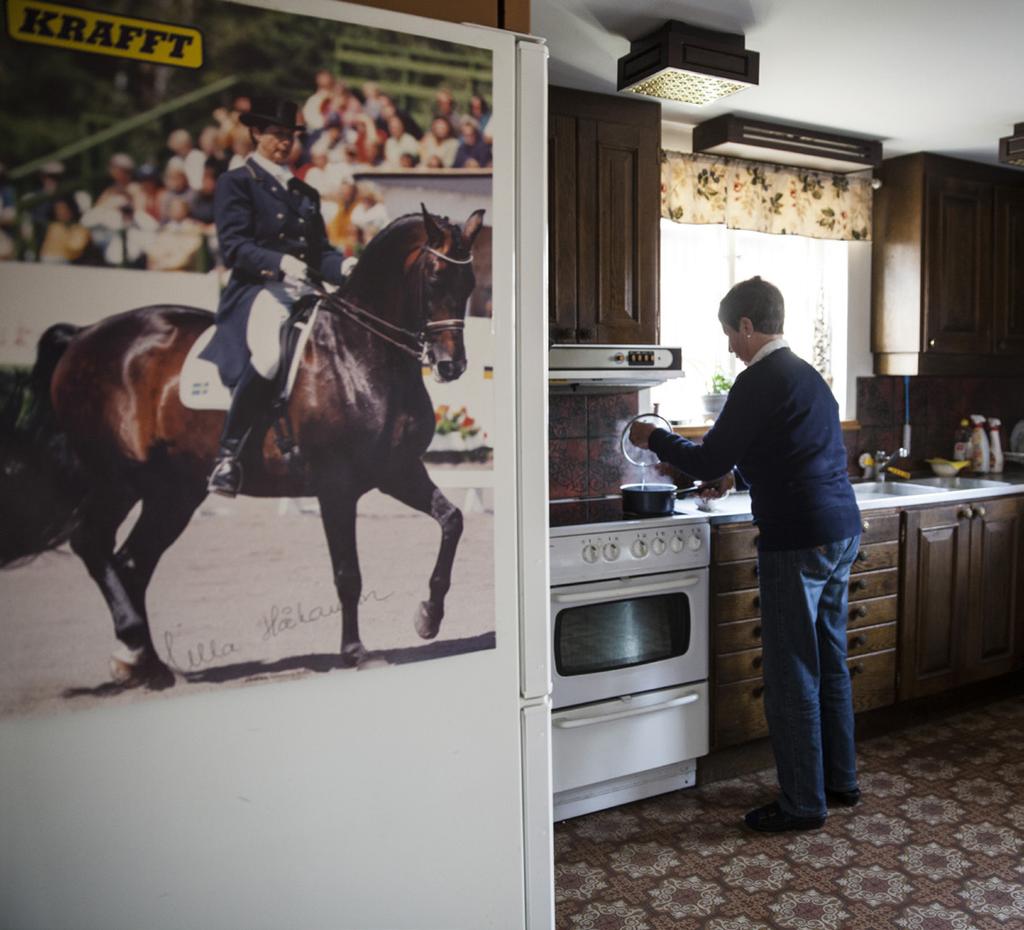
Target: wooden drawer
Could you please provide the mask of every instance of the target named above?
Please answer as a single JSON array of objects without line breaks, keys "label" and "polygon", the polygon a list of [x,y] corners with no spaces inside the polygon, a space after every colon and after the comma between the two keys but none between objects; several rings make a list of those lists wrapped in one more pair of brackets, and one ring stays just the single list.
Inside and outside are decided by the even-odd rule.
[{"label": "wooden drawer", "polygon": [[[758,586],[758,560],[754,558],[717,565],[713,568],[713,579],[714,589],[718,594],[754,588]],[[899,556],[899,544],[897,540],[880,543],[862,545],[851,569],[851,574],[898,566]]]},{"label": "wooden drawer", "polygon": [[717,527],[712,542],[712,557],[715,564],[745,559],[756,558],[759,530],[752,524],[747,522],[733,525],[726,524]]},{"label": "wooden drawer", "polygon": [[715,622],[722,623],[757,617],[760,612],[760,594],[757,588],[747,590],[714,595],[712,609]]},{"label": "wooden drawer", "polygon": [[716,626],[712,631],[713,643],[713,655],[718,655],[745,650],[759,646],[761,639],[761,624],[759,618],[746,621],[727,623]]},{"label": "wooden drawer", "polygon": [[714,590],[719,593],[723,593],[745,589],[756,588],[758,584],[758,562],[755,558],[713,566],[712,570]]},{"label": "wooden drawer", "polygon": [[897,540],[867,545],[862,544],[851,568],[851,574],[853,574],[898,566],[899,556],[899,544]]},{"label": "wooden drawer", "polygon": [[[713,745],[717,748],[740,743],[767,735],[767,726],[763,710],[763,686],[758,679],[716,685],[713,716],[714,736]],[[850,658],[847,663],[850,668],[854,710],[859,712],[892,704],[895,700],[895,650],[888,650]]]},{"label": "wooden drawer", "polygon": [[868,511],[862,513],[862,526],[861,545],[899,539],[899,524],[900,518],[899,511]]},{"label": "wooden drawer", "polygon": [[[724,653],[717,651],[715,660],[716,684],[720,685],[742,680],[762,677],[762,649],[756,647],[738,652]],[[849,632],[847,637],[849,658],[895,648],[897,635],[895,622],[869,627],[865,627]]]},{"label": "wooden drawer", "polygon": [[870,572],[865,572],[851,577],[849,584],[849,598],[850,602],[887,595],[897,594],[898,590],[899,571],[897,567]]},{"label": "wooden drawer", "polygon": [[850,604],[848,616],[848,630],[896,620],[898,616],[898,598],[895,594],[882,597],[860,600]]},{"label": "wooden drawer", "polygon": [[896,654],[894,649],[854,657],[848,660],[851,675],[854,711],[859,712],[879,707],[888,706],[895,702],[895,692]]}]

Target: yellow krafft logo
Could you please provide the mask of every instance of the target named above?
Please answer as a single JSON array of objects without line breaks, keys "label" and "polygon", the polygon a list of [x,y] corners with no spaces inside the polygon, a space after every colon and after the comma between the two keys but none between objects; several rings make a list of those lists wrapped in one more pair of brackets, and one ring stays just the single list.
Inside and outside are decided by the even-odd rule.
[{"label": "yellow krafft logo", "polygon": [[126,17],[74,7],[32,0],[7,0],[7,26],[9,36],[19,41],[194,69],[203,66],[202,33],[194,28]]}]

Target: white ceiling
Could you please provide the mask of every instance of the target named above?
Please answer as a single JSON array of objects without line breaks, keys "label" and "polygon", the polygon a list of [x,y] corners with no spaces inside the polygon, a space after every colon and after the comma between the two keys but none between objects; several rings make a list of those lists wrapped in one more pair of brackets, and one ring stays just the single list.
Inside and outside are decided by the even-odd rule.
[{"label": "white ceiling", "polygon": [[983,162],[997,163],[997,139],[1011,134],[1014,123],[1024,122],[1024,0],[767,0],[531,0],[531,31],[549,40],[551,84],[616,94],[617,59],[628,51],[630,41],[646,35],[670,19],[744,35],[746,48],[760,53],[760,84],[702,108],[662,100],[663,119],[683,129],[727,112],[882,140],[884,158],[923,150]]}]

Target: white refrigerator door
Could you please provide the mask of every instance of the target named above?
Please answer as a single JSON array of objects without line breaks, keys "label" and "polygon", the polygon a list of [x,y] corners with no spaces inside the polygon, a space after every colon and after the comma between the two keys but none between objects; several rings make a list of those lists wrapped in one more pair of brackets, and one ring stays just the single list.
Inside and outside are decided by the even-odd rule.
[{"label": "white refrigerator door", "polygon": [[[247,0],[247,5],[321,17],[327,34],[332,20],[485,48],[493,52],[493,195],[485,221],[493,229],[493,592],[478,607],[494,613],[494,647],[444,657],[445,629],[432,645],[442,657],[359,671],[349,670],[252,687],[219,689],[58,716],[0,720],[0,894],[7,922],[20,928],[295,928],[519,930],[527,926],[527,895],[531,930],[552,927],[547,670],[537,651],[546,639],[546,352],[541,337],[545,321],[543,137],[533,143],[541,157],[529,178],[517,174],[517,113],[520,107],[542,107],[546,92],[541,56],[527,53],[530,88],[524,97],[517,91],[517,38],[510,33],[466,27],[329,0]],[[529,284],[517,283],[517,248],[532,243]],[[524,353],[517,352],[517,323],[529,334]],[[531,195],[519,209],[520,185],[532,184]],[[529,823],[542,831],[528,835],[523,803],[530,805]],[[521,694],[535,699],[524,711]],[[451,595],[459,585],[458,560]],[[531,131],[543,131],[542,115]]]}]

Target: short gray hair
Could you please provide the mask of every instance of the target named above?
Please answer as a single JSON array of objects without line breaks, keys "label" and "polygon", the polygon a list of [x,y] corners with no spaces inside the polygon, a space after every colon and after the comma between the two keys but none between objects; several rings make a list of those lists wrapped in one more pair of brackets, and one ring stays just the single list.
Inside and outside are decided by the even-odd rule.
[{"label": "short gray hair", "polygon": [[735,330],[739,328],[738,323],[743,316],[749,318],[756,332],[767,334],[780,334],[783,330],[785,313],[783,296],[776,286],[756,276],[733,286],[720,303],[718,314],[718,320]]}]

